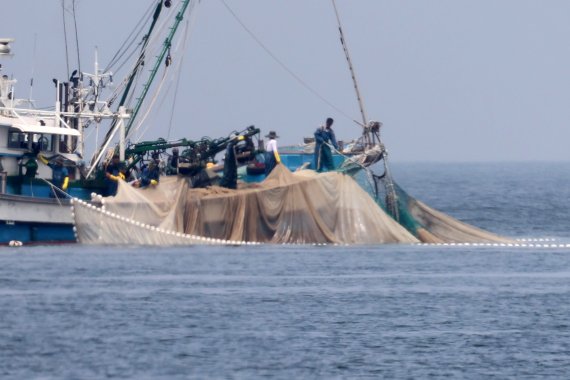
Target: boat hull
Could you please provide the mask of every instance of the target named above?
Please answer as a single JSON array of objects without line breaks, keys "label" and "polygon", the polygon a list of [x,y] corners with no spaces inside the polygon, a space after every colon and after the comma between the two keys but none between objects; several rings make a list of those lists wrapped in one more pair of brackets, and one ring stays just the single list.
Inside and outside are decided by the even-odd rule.
[{"label": "boat hull", "polygon": [[12,240],[20,241],[25,244],[34,243],[68,243],[75,242],[75,235],[73,231],[73,223],[70,202],[66,199],[55,199],[6,194],[0,194],[0,244],[7,244]]}]

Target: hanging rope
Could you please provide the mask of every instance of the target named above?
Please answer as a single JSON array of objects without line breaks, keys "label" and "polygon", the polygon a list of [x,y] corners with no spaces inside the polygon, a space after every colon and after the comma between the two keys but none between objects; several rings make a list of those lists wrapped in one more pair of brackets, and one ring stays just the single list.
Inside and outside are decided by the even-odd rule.
[{"label": "hanging rope", "polygon": [[66,61],[67,73],[67,77],[69,77],[70,70],[69,67],[69,60],[68,47],[67,36],[66,27],[65,6],[65,0],[61,0],[62,8],[62,15],[63,21],[64,37],[65,47]]},{"label": "hanging rope", "polygon": [[[162,88],[165,82],[167,71],[165,71],[150,102],[146,107],[146,111],[143,116],[139,120],[137,126],[125,137],[130,138],[136,133],[137,133],[146,120],[152,110],[153,112],[154,105],[159,98],[164,98],[160,96]],[[138,138],[132,138],[138,143],[142,137],[145,133],[148,128],[149,128],[150,124],[139,134]]]},{"label": "hanging rope", "polygon": [[[177,78],[174,93],[174,97],[172,103],[171,111],[168,129],[167,136],[167,141],[170,137],[171,132],[177,97],[179,87],[182,68],[183,61],[185,56],[182,54],[179,60],[177,72],[175,77]],[[186,46],[190,27],[190,19],[188,19],[186,23],[183,40],[182,45],[182,51],[185,51]],[[195,13],[192,13],[193,17]]]},{"label": "hanging rope", "polygon": [[35,33],[34,36],[34,44],[33,53],[32,66],[30,84],[29,101],[31,104],[33,97],[33,90],[35,71],[36,53],[37,37],[37,33]]},{"label": "hanging rope", "polygon": [[142,33],[143,29],[146,25],[145,21],[146,21],[151,17],[155,4],[151,4],[143,16],[138,22],[129,35],[117,51],[103,72],[111,71],[110,70],[128,51],[131,47],[133,50],[120,66],[114,70],[117,71],[123,66],[126,61],[130,61],[130,57],[138,50],[138,48],[142,42],[135,44],[135,41],[140,34]]},{"label": "hanging rope", "polygon": [[73,0],[72,4],[73,16],[75,32],[76,45],[77,55],[78,69],[79,73],[81,73],[80,54],[79,46],[78,33],[77,22],[75,8],[76,0]]},{"label": "hanging rope", "polygon": [[228,5],[225,0],[220,0],[227,10],[240,25],[253,39],[268,55],[292,77],[302,86],[326,104],[333,109],[349,120],[350,120],[359,125],[363,126],[362,124],[346,113],[329,101],[310,86],[301,78],[297,75],[286,65],[273,53],[268,49],[266,45],[262,43],[260,39],[246,26],[232,9]]}]

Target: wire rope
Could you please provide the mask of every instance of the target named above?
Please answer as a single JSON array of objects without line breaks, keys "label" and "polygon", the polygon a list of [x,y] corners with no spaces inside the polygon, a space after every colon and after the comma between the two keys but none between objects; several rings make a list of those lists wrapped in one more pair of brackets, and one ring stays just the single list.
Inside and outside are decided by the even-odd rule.
[{"label": "wire rope", "polygon": [[65,0],[61,0],[62,10],[63,27],[64,33],[65,51],[66,57],[67,77],[69,77],[69,71],[70,73],[69,66],[69,58],[68,49],[67,34],[66,27],[65,6]]},{"label": "wire rope", "polygon": [[[154,7],[154,0],[148,8],[131,32],[117,51],[111,60],[107,65],[104,71],[109,71],[113,65],[115,65],[126,53],[129,49],[125,49],[125,46],[132,47],[134,41],[138,35],[140,35],[145,25],[144,21],[148,19]],[[136,52],[136,48],[141,45],[139,44],[133,48]]]},{"label": "wire rope", "polygon": [[362,126],[362,123],[359,122],[328,100],[304,81],[300,76],[296,74],[281,60],[250,30],[227,3],[225,0],[219,0],[233,17],[240,25],[253,39],[273,60],[293,78],[302,86],[323,102],[349,120],[350,120],[357,124]]},{"label": "wire rope", "polygon": [[76,0],[73,0],[72,4],[73,16],[75,32],[76,46],[77,54],[78,70],[80,74],[81,72],[80,53],[79,45],[78,32],[76,14],[75,8]]},{"label": "wire rope", "polygon": [[[167,141],[170,137],[170,135],[172,128],[173,118],[175,110],[178,91],[179,87],[182,68],[184,58],[183,54],[179,61],[177,71],[176,78],[179,78],[176,82],[174,93],[174,97],[172,103],[168,129],[167,136]],[[189,18],[186,23],[182,45],[182,51],[185,51],[191,23]]]}]

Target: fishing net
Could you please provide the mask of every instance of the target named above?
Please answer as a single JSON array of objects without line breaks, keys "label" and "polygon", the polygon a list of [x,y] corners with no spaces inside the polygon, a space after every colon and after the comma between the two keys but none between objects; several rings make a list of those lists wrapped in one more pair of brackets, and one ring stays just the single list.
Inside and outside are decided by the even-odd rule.
[{"label": "fishing net", "polygon": [[[375,174],[370,168],[363,165],[362,170],[350,172],[363,189],[369,194],[384,211],[422,242],[427,243],[513,243],[512,239],[497,235],[460,221],[444,213],[432,208],[408,194],[392,178],[385,164],[384,173],[380,175]],[[344,161],[350,161],[349,157]]]},{"label": "fishing net", "polygon": [[74,225],[78,242],[85,244],[147,245],[183,245],[242,244],[246,242],[225,241],[187,234],[161,228],[134,220],[108,211],[103,207],[98,207],[78,199],[74,199],[73,206]]},{"label": "fishing net", "polygon": [[204,188],[192,188],[190,180],[181,176],[162,177],[159,186],[142,189],[134,188],[120,181],[117,196],[105,198],[104,213],[92,207],[76,207],[75,216],[78,238],[83,243],[130,244],[197,244],[214,241],[219,243],[240,242],[317,244],[322,243],[360,244],[401,243],[511,243],[510,239],[474,227],[430,207],[408,194],[392,180],[385,161],[383,174],[377,175],[369,168],[384,159],[382,147],[376,147],[360,154],[347,158],[337,171],[319,174],[309,169],[292,173],[283,165],[278,165],[262,183],[244,184],[236,191],[215,186]]},{"label": "fishing net", "polygon": [[[167,231],[223,241],[239,241],[269,243],[327,243],[350,244],[415,243],[419,240],[385,213],[363,189],[349,176],[337,172],[319,173],[309,170],[292,173],[283,165],[278,165],[262,183],[248,185],[237,190],[232,190],[214,186],[203,189],[192,189],[186,179],[175,177],[164,177],[156,188],[138,189],[120,181],[117,197],[105,198],[105,213],[100,213],[92,224],[89,220],[93,207],[84,213],[81,206],[75,212],[78,241],[90,243],[122,244],[126,241],[135,244],[168,244]],[[150,233],[148,227],[157,229]],[[155,238],[156,233],[162,237]]]}]

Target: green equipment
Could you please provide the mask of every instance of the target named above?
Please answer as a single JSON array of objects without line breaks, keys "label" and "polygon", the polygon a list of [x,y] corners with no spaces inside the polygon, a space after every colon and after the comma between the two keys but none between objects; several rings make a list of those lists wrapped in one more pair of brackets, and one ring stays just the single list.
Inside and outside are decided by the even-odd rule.
[{"label": "green equipment", "polygon": [[215,139],[204,137],[199,140],[194,140],[182,139],[174,141],[167,141],[161,138],[153,141],[146,141],[129,145],[125,151],[125,154],[128,159],[128,170],[134,168],[139,162],[144,161],[145,156],[157,156],[169,149],[179,147],[184,148],[180,153],[178,165],[178,174],[193,175],[205,168],[208,163],[214,163],[216,155],[225,150],[230,141],[237,139],[236,150],[236,155],[239,162],[246,162],[254,157],[256,152],[256,148],[252,138],[260,133],[259,129],[252,125],[241,131],[234,131],[229,136]]}]

